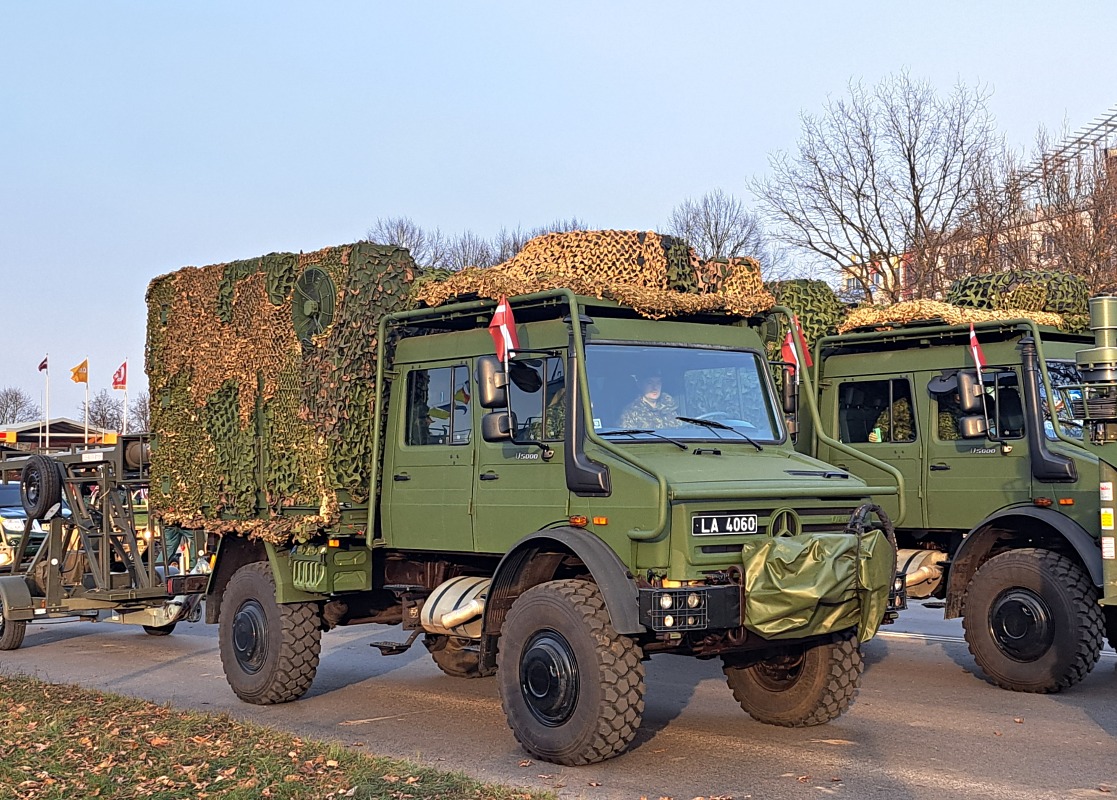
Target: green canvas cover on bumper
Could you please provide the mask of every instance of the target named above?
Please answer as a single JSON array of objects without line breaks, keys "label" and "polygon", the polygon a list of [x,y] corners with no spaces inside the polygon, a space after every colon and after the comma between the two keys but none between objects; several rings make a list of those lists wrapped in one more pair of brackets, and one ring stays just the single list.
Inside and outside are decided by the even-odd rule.
[{"label": "green canvas cover on bumper", "polygon": [[767,538],[745,545],[742,551],[744,573],[745,627],[767,639],[788,639],[835,632],[857,626],[859,640],[866,641],[875,635],[887,608],[888,594],[893,580],[894,558],[891,545],[883,532],[871,529],[859,537],[848,533],[829,533]]}]

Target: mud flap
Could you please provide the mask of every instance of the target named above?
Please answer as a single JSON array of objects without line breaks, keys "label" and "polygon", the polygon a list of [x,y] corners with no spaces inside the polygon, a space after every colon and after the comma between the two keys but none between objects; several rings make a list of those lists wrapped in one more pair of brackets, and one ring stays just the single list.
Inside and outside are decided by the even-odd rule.
[{"label": "mud flap", "polygon": [[885,534],[878,530],[870,530],[858,537],[843,533],[815,534],[769,538],[745,545],[742,551],[745,605],[744,626],[768,639],[789,639],[829,633],[857,627],[859,640],[866,641],[875,634],[888,607],[888,597],[893,579],[893,550]]}]

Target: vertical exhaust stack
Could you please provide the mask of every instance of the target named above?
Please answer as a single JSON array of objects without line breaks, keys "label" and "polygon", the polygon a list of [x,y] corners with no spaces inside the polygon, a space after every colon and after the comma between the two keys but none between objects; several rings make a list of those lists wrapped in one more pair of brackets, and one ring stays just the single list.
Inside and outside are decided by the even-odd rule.
[{"label": "vertical exhaust stack", "polygon": [[1072,410],[1075,417],[1093,424],[1092,439],[1096,442],[1108,442],[1117,441],[1117,295],[1104,295],[1090,299],[1090,327],[1094,335],[1095,347],[1076,352],[1076,362],[1084,384],[1082,399],[1073,401]]}]

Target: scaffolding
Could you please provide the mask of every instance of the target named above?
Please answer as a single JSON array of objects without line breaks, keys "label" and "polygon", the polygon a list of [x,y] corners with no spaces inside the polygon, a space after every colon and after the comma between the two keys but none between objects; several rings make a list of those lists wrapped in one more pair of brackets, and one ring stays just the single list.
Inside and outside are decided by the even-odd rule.
[{"label": "scaffolding", "polygon": [[1018,175],[1018,185],[1022,190],[1040,181],[1043,176],[1058,167],[1074,160],[1089,150],[1108,146],[1109,142],[1117,138],[1117,107],[1116,105],[1070,136],[1052,152],[1045,154],[1026,170]]}]

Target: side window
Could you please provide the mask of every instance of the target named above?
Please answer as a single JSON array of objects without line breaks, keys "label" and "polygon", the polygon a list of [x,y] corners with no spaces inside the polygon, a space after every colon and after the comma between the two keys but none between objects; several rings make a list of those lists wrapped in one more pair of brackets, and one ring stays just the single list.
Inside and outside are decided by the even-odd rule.
[{"label": "side window", "polygon": [[563,359],[557,358],[547,358],[512,362],[509,367],[509,402],[516,424],[515,439],[522,440],[558,441],[563,438],[565,427],[565,409],[566,391]]},{"label": "side window", "polygon": [[413,370],[407,374],[407,427],[406,444],[411,445],[433,445],[468,444],[471,436],[471,394],[468,368],[463,366]]},{"label": "side window", "polygon": [[[985,373],[983,383],[983,402],[990,425],[989,436],[999,439],[1017,439],[1024,437],[1024,414],[1018,377],[1013,370],[996,372],[991,370]],[[959,420],[963,415],[957,391],[932,395],[935,403],[936,419],[936,436],[939,440],[952,441],[960,439]]]},{"label": "side window", "polygon": [[849,443],[886,442],[910,442],[916,440],[916,425],[914,417],[910,384],[907,379],[893,379],[855,382],[842,384],[839,388],[839,403],[838,416],[840,440]]}]

